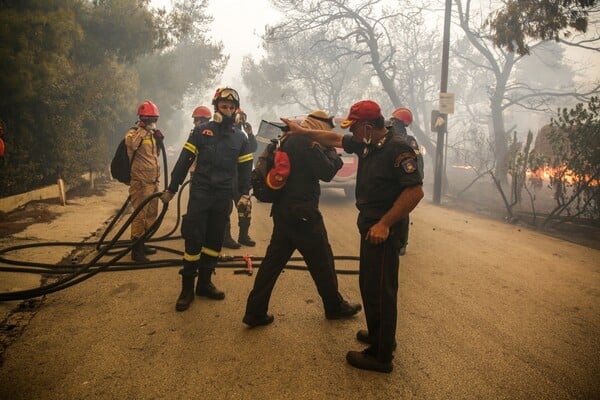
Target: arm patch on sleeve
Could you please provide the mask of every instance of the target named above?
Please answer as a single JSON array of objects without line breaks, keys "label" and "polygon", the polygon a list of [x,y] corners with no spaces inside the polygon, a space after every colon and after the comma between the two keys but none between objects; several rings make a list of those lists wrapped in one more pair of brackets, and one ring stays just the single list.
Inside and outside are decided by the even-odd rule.
[{"label": "arm patch on sleeve", "polygon": [[417,162],[416,157],[413,153],[409,152],[403,152],[398,155],[395,160],[394,165],[395,168],[402,167],[406,173],[412,173],[417,171]]}]

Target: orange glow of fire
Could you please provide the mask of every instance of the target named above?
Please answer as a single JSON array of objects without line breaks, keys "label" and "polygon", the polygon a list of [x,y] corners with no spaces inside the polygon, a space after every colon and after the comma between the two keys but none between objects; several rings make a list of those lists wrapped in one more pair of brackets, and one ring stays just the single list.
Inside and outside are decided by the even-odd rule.
[{"label": "orange glow of fire", "polygon": [[[534,180],[549,181],[552,179],[560,179],[564,182],[571,184],[585,180],[590,180],[587,176],[583,178],[577,176],[570,170],[563,167],[555,167],[545,166],[538,169],[534,171],[528,169],[526,173],[528,178]],[[590,186],[595,186],[599,185],[598,179],[594,181],[590,182]]]}]

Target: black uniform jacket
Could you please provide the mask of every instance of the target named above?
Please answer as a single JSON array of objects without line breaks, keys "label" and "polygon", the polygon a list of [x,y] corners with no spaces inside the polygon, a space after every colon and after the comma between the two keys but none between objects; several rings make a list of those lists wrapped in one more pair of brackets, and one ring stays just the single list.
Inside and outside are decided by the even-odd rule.
[{"label": "black uniform jacket", "polygon": [[[248,194],[250,187],[250,176],[253,158],[249,148],[248,139],[239,129],[231,127],[225,128],[220,124],[213,121],[209,121],[194,128],[183,148],[176,164],[171,174],[171,180],[168,190],[173,193],[177,192],[178,188],[183,182],[193,161],[197,158],[196,167],[192,177],[191,190],[198,190],[210,193],[219,193],[226,192],[230,194],[234,183],[235,183],[240,194]],[[234,182],[237,175],[238,180]]]},{"label": "black uniform jacket", "polygon": [[318,210],[320,191],[319,180],[331,181],[339,169],[343,166],[343,162],[334,148],[324,148],[317,144],[313,144],[308,138],[301,136],[289,136],[283,142],[281,149],[287,153],[290,160],[291,171],[286,183],[282,190],[281,197],[273,205],[273,210],[282,212],[300,210]]},{"label": "black uniform jacket", "polygon": [[368,145],[353,141],[351,134],[344,135],[342,142],[344,150],[349,153],[356,153],[359,157],[356,188],[356,205],[359,211],[358,222],[359,229],[363,234],[374,224],[392,207],[394,202],[405,188],[416,185],[422,185],[422,179],[418,169],[417,155],[413,149],[402,136],[389,130],[382,145],[372,144]]},{"label": "black uniform jacket", "polygon": [[417,157],[418,170],[422,180],[424,179],[424,159],[422,154],[420,150],[420,147],[417,142],[415,137],[411,136],[412,135],[407,135],[405,140],[407,141],[407,142],[413,149]]}]

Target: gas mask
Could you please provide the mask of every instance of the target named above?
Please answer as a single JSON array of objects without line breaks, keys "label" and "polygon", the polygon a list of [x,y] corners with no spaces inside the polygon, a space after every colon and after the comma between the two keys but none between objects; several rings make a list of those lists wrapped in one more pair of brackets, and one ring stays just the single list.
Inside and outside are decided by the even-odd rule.
[{"label": "gas mask", "polygon": [[216,122],[225,126],[232,126],[235,122],[235,118],[232,114],[232,116],[226,116],[221,113],[222,112],[216,111],[215,111],[213,115],[213,120]]},{"label": "gas mask", "polygon": [[242,126],[244,125],[246,121],[246,117],[245,114],[239,112],[235,114],[235,125]]},{"label": "gas mask", "polygon": [[152,130],[156,129],[156,124],[158,117],[151,117],[141,116],[140,119],[140,125],[148,130]]}]

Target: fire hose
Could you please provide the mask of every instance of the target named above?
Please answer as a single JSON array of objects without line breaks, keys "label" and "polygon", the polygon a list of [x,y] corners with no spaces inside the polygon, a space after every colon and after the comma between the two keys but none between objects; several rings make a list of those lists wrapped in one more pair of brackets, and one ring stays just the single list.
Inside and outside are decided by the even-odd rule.
[{"label": "fire hose", "polygon": [[[88,279],[101,272],[115,272],[181,266],[182,262],[183,252],[169,247],[152,245],[158,250],[179,256],[175,259],[161,259],[142,264],[134,262],[120,261],[139,242],[155,242],[181,239],[181,236],[172,236],[178,227],[181,219],[181,197],[183,189],[191,181],[187,181],[182,186],[177,198],[177,213],[176,224],[169,232],[158,238],[152,238],[160,226],[168,209],[168,204],[164,204],[156,220],[143,236],[133,241],[120,239],[134,219],[149,202],[160,196],[161,192],[154,193],[143,201],[131,214],[112,238],[108,241],[106,238],[125,212],[130,201],[129,197],[110,222],[99,241],[95,242],[49,242],[12,246],[0,250],[0,272],[39,274],[43,277],[54,277],[49,284],[44,278],[42,286],[36,288],[9,292],[0,292],[0,301],[25,300],[42,296],[62,290]],[[10,259],[6,255],[12,252],[29,248],[48,247],[68,247],[83,248],[94,246],[97,253],[87,262],[83,263],[64,261],[57,264],[51,264]],[[264,257],[246,255],[222,255],[218,257],[217,268],[234,268],[234,274],[253,275],[254,263],[262,261]],[[305,265],[287,264],[285,269],[308,271]],[[357,256],[334,256],[335,260],[359,260]],[[336,270],[336,274],[357,274],[358,270]],[[163,148],[163,165],[165,165],[165,187],[168,182],[165,153]],[[289,261],[303,261],[303,257],[291,257]],[[110,257],[107,261],[102,258]]]}]

